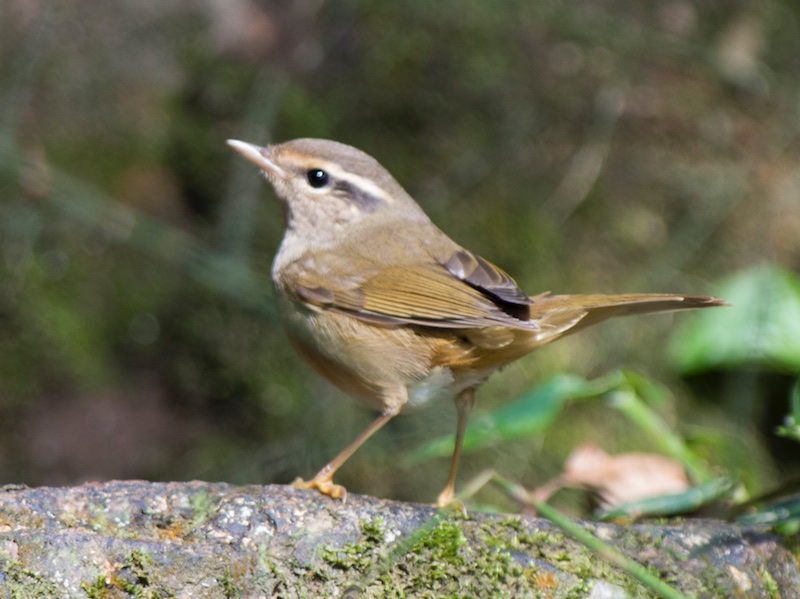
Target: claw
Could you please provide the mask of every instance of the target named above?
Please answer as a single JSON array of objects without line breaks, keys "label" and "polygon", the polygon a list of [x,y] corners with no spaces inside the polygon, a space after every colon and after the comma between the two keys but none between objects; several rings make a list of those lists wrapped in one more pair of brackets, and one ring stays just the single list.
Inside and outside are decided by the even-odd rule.
[{"label": "claw", "polygon": [[443,508],[447,507],[453,503],[454,499],[454,494],[452,489],[448,487],[443,490],[438,496],[434,505],[437,508]]},{"label": "claw", "polygon": [[345,503],[347,494],[345,487],[334,483],[331,477],[316,476],[308,482],[299,477],[293,481],[292,486],[301,489],[315,489],[321,493],[335,499],[341,499]]},{"label": "claw", "polygon": [[449,488],[445,488],[439,495],[434,505],[439,509],[450,509],[461,512],[462,515],[466,517],[467,513],[466,507],[463,501],[455,497],[453,489]]}]

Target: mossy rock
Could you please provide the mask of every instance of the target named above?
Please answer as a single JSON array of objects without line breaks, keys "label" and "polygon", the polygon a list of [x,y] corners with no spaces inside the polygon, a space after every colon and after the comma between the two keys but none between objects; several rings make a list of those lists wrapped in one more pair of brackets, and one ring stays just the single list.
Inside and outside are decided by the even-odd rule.
[{"label": "mossy rock", "polygon": [[[523,516],[439,512],[432,507],[350,495],[344,503],[284,486],[234,486],[205,483],[150,483],[134,481],[91,484],[69,488],[6,488],[0,492],[0,596],[17,598],[56,597],[91,599],[126,597],[160,598],[173,597],[223,598],[344,596],[349,597],[650,597],[654,592],[612,566],[545,520]],[[687,520],[674,523],[622,525],[586,523],[587,528],[685,594],[700,597],[789,597],[800,585],[796,539],[785,539],[760,528],[736,526],[716,521]]]}]

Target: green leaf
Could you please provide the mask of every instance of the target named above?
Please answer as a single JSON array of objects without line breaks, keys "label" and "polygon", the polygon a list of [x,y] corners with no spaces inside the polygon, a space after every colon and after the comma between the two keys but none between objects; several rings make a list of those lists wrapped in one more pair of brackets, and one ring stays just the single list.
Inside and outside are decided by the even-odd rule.
[{"label": "green leaf", "polygon": [[639,518],[645,516],[664,516],[681,514],[694,511],[712,501],[717,500],[729,493],[733,488],[733,480],[726,478],[717,478],[700,485],[691,488],[681,493],[659,496],[625,503],[597,515],[600,520],[610,520],[620,518]]},{"label": "green leaf", "polygon": [[[565,403],[571,400],[597,396],[618,385],[621,377],[615,372],[611,375],[590,381],[575,375],[560,374],[552,377],[544,383],[520,398],[494,411],[476,414],[466,429],[463,450],[468,451],[501,441],[541,433],[552,423]],[[407,464],[414,464],[437,457],[449,456],[453,452],[454,436],[447,436],[432,441],[411,454],[407,459]]]},{"label": "green leaf", "polygon": [[626,384],[621,386],[606,395],[605,401],[608,405],[620,411],[639,429],[646,432],[654,444],[664,453],[680,461],[684,466],[693,480],[705,483],[711,478],[711,473],[703,461],[688,447],[683,438],[672,429],[651,406],[639,396],[626,379]]},{"label": "green leaf", "polygon": [[687,374],[713,369],[723,369],[754,365],[773,370],[800,371],[800,279],[792,273],[773,265],[765,265],[739,272],[720,284],[714,293],[730,303],[732,307],[702,311],[686,322],[673,337],[669,347],[669,357],[672,364],[678,371]]},{"label": "green leaf", "polygon": [[754,513],[738,517],[737,522],[744,524],[760,524],[779,525],[788,523],[796,520],[800,520],[800,493],[783,500],[772,504]]},{"label": "green leaf", "polygon": [[795,383],[791,392],[791,404],[790,413],[786,416],[784,425],[777,428],[776,433],[782,436],[788,437],[800,442],[800,378],[798,378]]},{"label": "green leaf", "polygon": [[626,369],[620,369],[621,380],[628,385],[637,396],[650,406],[655,407],[661,406],[665,404],[671,399],[672,395],[670,391],[660,382],[634,371]]}]

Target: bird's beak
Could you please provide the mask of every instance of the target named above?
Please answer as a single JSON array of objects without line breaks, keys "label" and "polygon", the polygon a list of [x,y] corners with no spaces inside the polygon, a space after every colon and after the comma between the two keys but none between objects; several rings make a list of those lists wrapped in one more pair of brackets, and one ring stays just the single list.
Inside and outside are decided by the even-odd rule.
[{"label": "bird's beak", "polygon": [[268,177],[275,175],[281,177],[285,175],[284,171],[270,159],[271,152],[269,147],[260,147],[253,144],[231,139],[228,139],[227,144],[247,159],[255,164],[266,173]]}]

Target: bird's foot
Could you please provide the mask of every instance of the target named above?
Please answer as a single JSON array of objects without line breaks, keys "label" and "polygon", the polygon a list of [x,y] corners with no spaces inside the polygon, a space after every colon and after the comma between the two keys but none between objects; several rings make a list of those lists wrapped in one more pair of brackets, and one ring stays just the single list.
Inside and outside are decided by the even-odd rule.
[{"label": "bird's foot", "polygon": [[438,496],[436,501],[434,505],[438,508],[444,508],[449,506],[453,503],[455,499],[453,489],[448,487],[443,490]]},{"label": "bird's foot", "polygon": [[332,477],[328,476],[322,476],[318,475],[308,481],[298,478],[293,481],[292,486],[301,489],[315,489],[321,493],[335,499],[342,499],[343,503],[346,500],[347,492],[344,486],[333,483]]},{"label": "bird's foot", "polygon": [[446,487],[439,495],[434,505],[439,509],[450,509],[454,511],[460,511],[462,515],[466,516],[467,512],[466,508],[462,500],[455,497],[454,491],[452,488]]}]

